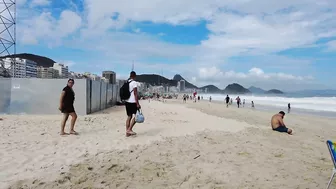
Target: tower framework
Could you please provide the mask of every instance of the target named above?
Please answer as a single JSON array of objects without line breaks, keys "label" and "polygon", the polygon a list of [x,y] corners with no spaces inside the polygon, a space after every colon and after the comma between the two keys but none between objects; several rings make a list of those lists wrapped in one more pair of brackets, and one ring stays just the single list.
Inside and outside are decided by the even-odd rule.
[{"label": "tower framework", "polygon": [[0,77],[11,77],[11,69],[14,68],[15,64],[15,59],[12,55],[16,55],[16,0],[0,0],[0,57],[4,57],[4,56],[12,58],[8,65],[1,59],[0,62]]}]

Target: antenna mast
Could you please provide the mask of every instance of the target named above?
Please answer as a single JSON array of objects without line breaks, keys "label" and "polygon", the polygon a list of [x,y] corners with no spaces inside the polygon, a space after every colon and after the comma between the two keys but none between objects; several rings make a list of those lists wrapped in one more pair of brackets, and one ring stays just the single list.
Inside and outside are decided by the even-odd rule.
[{"label": "antenna mast", "polygon": [[134,71],[134,61],[133,59],[132,66],[132,71]]},{"label": "antenna mast", "polygon": [[0,77],[12,77],[11,72],[15,67],[16,62],[15,57],[12,56],[16,54],[16,0],[0,0],[0,57],[3,58],[4,56],[9,57],[11,58],[11,62],[7,64],[1,59],[0,62]]}]

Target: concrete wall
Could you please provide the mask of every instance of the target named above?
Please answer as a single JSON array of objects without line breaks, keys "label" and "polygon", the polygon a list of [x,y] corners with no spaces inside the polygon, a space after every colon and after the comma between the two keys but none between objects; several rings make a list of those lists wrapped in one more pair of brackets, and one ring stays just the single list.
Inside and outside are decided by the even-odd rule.
[{"label": "concrete wall", "polygon": [[[8,104],[8,99],[5,101],[7,104],[6,106],[0,106],[0,113],[15,114],[59,114],[60,112],[58,109],[59,105],[59,101],[62,90],[67,84],[67,79],[41,79],[33,78],[29,79],[15,78],[10,79],[10,99]],[[86,80],[77,80],[74,86],[75,96],[75,101],[74,105],[77,113],[81,115],[86,114],[86,103],[81,103],[86,100]],[[8,94],[8,90],[0,90],[0,96]],[[3,83],[4,79],[0,79],[0,83]]]},{"label": "concrete wall", "polygon": [[100,108],[102,109],[106,109],[107,101],[107,83],[103,82],[102,84],[101,82],[101,91],[100,104]]},{"label": "concrete wall", "polygon": [[11,89],[11,79],[7,78],[1,78],[0,81],[0,113],[6,113],[8,114],[10,110],[9,109],[10,105]]},{"label": "concrete wall", "polygon": [[91,81],[93,80],[89,81],[92,83],[91,88],[92,86],[91,91],[91,113],[96,112],[100,110],[101,110],[100,107],[100,103],[101,93],[100,89],[101,85],[101,82],[97,81]]},{"label": "concrete wall", "polygon": [[107,87],[107,107],[111,107],[113,104],[113,97],[112,99],[113,95],[113,85],[112,84],[108,84]]},{"label": "concrete wall", "polygon": [[86,101],[87,107],[86,114],[90,114],[91,112],[91,104],[92,88],[92,82],[89,80],[87,80],[86,84],[87,88],[86,86],[86,92],[87,96]]},{"label": "concrete wall", "polygon": [[119,95],[119,90],[121,86],[119,88],[119,85],[113,85],[112,101],[112,104],[116,104],[117,101],[121,101]]},{"label": "concrete wall", "polygon": [[[58,109],[60,96],[62,89],[67,85],[67,79],[43,79],[33,78],[29,79],[25,78],[0,78],[0,114],[61,114]],[[77,79],[74,86],[75,98],[74,106],[77,114],[84,115],[99,111],[112,106],[116,104],[117,98],[119,95],[119,85],[113,85],[98,81],[94,81],[85,79]]]}]

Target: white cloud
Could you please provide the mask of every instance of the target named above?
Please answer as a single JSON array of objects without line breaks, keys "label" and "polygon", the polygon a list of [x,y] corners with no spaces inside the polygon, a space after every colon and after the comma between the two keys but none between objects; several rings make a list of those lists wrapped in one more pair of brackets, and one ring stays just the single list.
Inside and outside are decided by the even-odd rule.
[{"label": "white cloud", "polygon": [[[228,0],[172,0],[168,1],[162,0],[137,0],[132,1],[102,0],[84,0],[84,11],[80,13],[76,11],[65,10],[60,15],[55,17],[45,9],[36,11],[33,15],[25,18],[18,27],[21,33],[20,42],[27,44],[45,43],[49,45],[64,44],[69,47],[97,53],[102,60],[99,66],[101,68],[111,66],[111,62],[124,64],[133,60],[138,61],[152,57],[157,57],[162,59],[191,58],[177,69],[162,63],[156,64],[141,62],[142,70],[155,71],[165,68],[171,72],[176,70],[186,74],[198,82],[206,81],[213,77],[231,79],[248,80],[248,78],[258,78],[262,83],[262,79],[283,80],[290,79],[303,82],[306,78],[283,73],[265,73],[261,68],[272,66],[282,72],[285,67],[293,69],[311,65],[311,60],[282,57],[273,55],[280,51],[293,48],[316,46],[315,42],[321,38],[336,36],[336,19],[333,19],[336,7],[336,1],[330,0],[319,1],[309,0],[300,0],[292,1],[288,0],[269,2],[269,0],[238,0],[234,1]],[[210,32],[209,36],[198,45],[184,45],[165,42],[160,40],[160,36],[166,35],[165,31],[151,35],[146,34],[140,27],[135,26],[137,22],[149,21],[155,23],[164,23],[174,25],[182,25],[195,24],[205,19],[207,28]],[[260,57],[258,60],[248,61],[242,67],[253,67],[248,73],[242,73],[231,71],[222,71],[217,68],[224,64],[228,64],[230,57],[242,55]],[[132,34],[123,32],[124,27],[134,26]],[[196,77],[191,74],[199,71],[198,68],[208,68]],[[335,45],[331,42],[328,47],[333,49]],[[79,6],[69,4],[77,10]]]},{"label": "white cloud", "polygon": [[[200,87],[207,84],[216,84],[220,87],[223,88],[227,85],[231,83],[237,82],[244,85],[248,87],[252,85],[256,85],[259,87],[263,87],[267,89],[274,88],[279,88],[289,90],[297,89],[297,85],[302,85],[303,87],[307,87],[307,85],[314,83],[314,78],[311,76],[297,76],[289,74],[281,73],[282,72],[274,73],[266,73],[260,68],[255,67],[250,69],[247,73],[239,72],[231,71],[233,70],[227,71],[223,71],[216,67],[203,67],[198,69],[198,74],[194,79]],[[294,84],[293,86],[290,86],[289,83]]]},{"label": "white cloud", "polygon": [[330,51],[335,51],[336,53],[336,40],[332,40],[334,41],[329,41],[327,44],[327,50]]},{"label": "white cloud", "polygon": [[19,26],[19,34],[20,38],[19,39],[22,43],[27,44],[36,44],[40,41],[50,46],[54,46],[55,45],[60,44],[62,39],[67,37],[75,32],[80,28],[82,20],[80,16],[73,12],[68,10],[62,11],[58,20],[53,17],[51,12],[42,12],[39,16],[35,16],[22,20],[22,24]]},{"label": "white cloud", "polygon": [[51,1],[52,0],[32,0],[30,4],[32,7],[41,6],[45,6],[50,5]]},{"label": "white cloud", "polygon": [[65,60],[67,61],[58,61],[61,63],[69,67],[70,68],[72,68],[75,64],[76,66],[76,62],[69,60]]}]

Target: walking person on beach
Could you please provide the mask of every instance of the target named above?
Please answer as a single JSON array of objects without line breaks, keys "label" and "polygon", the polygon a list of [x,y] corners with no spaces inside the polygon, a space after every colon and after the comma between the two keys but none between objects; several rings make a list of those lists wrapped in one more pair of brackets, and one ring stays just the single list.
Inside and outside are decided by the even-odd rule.
[{"label": "walking person on beach", "polygon": [[64,87],[62,93],[61,93],[59,109],[63,114],[63,118],[61,124],[61,130],[60,135],[68,135],[68,133],[65,133],[64,129],[69,116],[69,115],[72,117],[71,122],[70,130],[70,134],[76,135],[78,133],[74,130],[76,119],[77,121],[77,115],[75,111],[74,106],[75,94],[73,90],[74,81],[73,79],[69,79],[66,87]]},{"label": "walking person on beach", "polygon": [[227,109],[229,104],[230,98],[227,94],[227,97],[225,98],[226,104]]},{"label": "walking person on beach", "polygon": [[272,129],[275,131],[281,132],[285,132],[289,134],[292,134],[292,129],[287,128],[284,123],[283,121],[285,114],[283,111],[280,111],[279,113],[272,116],[271,123]]},{"label": "walking person on beach", "polygon": [[130,74],[130,77],[127,82],[129,85],[129,89],[130,97],[126,100],[125,101],[126,113],[128,117],[127,116],[126,125],[126,137],[128,137],[136,134],[133,130],[134,125],[136,124],[135,119],[135,115],[136,113],[141,107],[139,103],[138,98],[137,84],[135,80],[136,76],[136,72],[132,71]]},{"label": "walking person on beach", "polygon": [[245,105],[245,99],[243,99],[243,108]]},{"label": "walking person on beach", "polygon": [[288,113],[290,113],[291,108],[291,104],[289,102],[288,104]]},{"label": "walking person on beach", "polygon": [[212,101],[212,97],[210,95],[209,101],[211,102]]},{"label": "walking person on beach", "polygon": [[239,107],[241,103],[241,102],[239,95],[236,99],[238,107],[239,109]]},{"label": "walking person on beach", "polygon": [[254,101],[251,101],[251,107],[254,108],[255,106],[254,105]]}]

